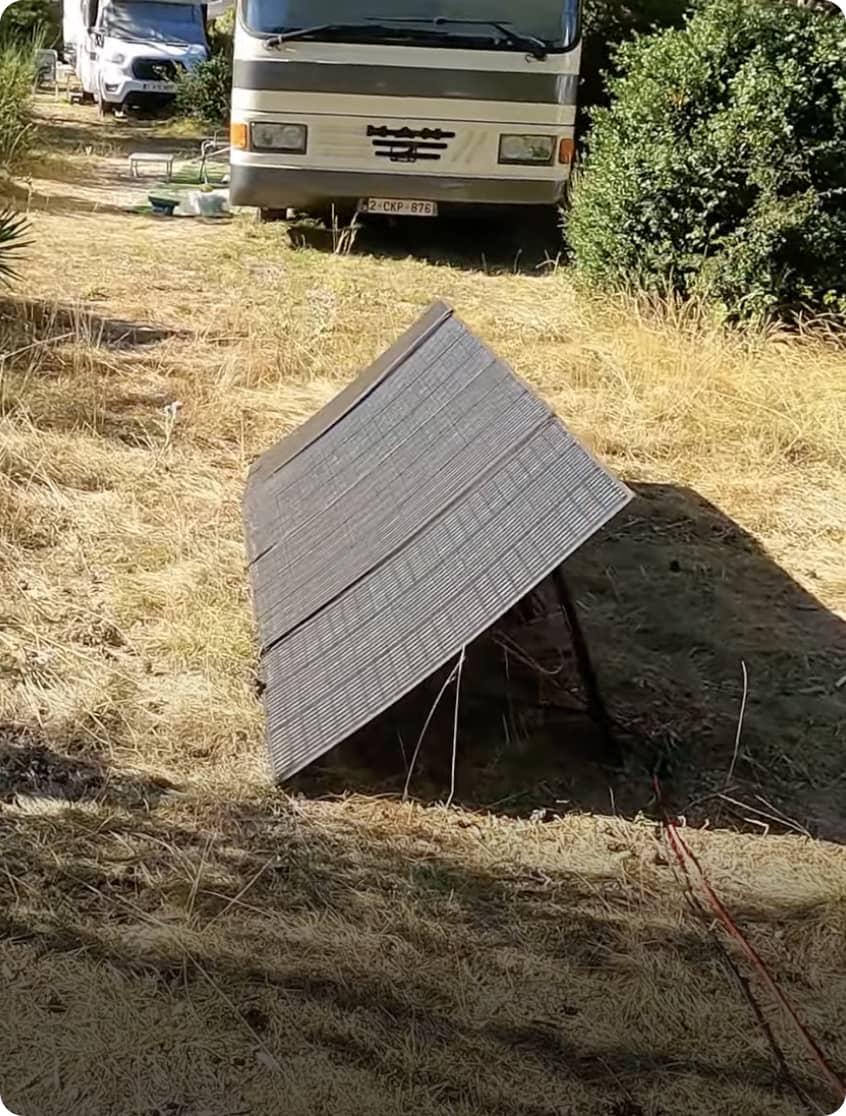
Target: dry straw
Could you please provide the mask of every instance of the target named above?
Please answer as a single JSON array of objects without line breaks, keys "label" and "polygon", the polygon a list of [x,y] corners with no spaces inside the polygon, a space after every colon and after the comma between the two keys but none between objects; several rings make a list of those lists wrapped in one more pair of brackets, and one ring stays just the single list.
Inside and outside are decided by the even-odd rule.
[{"label": "dry straw", "polygon": [[[34,246],[16,299],[0,311],[0,721],[6,775],[0,776],[0,982],[6,1020],[0,1031],[3,1096],[16,1112],[480,1114],[744,1112],[744,1116],[787,1116],[794,1108],[744,1000],[727,983],[706,931],[692,919],[647,826],[618,817],[575,816],[547,825],[379,799],[295,800],[266,789],[239,509],[246,464],[384,348],[437,293],[532,382],[594,450],[650,496],[574,575],[612,706],[670,738],[699,746],[703,794],[725,785],[741,698],[736,665],[742,657],[753,679],[734,775],[779,779],[795,799],[775,805],[803,823],[843,802],[835,681],[844,674],[837,632],[794,604],[807,599],[763,568],[785,571],[820,601],[827,625],[845,605],[846,377],[843,350],[815,331],[740,336],[720,328],[700,309],[593,298],[571,287],[564,273],[502,275],[369,254],[361,232],[349,252],[291,251],[281,233],[239,221],[225,227],[150,223],[112,214],[34,212]],[[689,835],[708,873],[835,1061],[846,1061],[846,870],[840,849],[793,836]],[[796,1076],[825,1104],[789,1035],[780,1037]],[[73,201],[73,182],[52,183]]]}]

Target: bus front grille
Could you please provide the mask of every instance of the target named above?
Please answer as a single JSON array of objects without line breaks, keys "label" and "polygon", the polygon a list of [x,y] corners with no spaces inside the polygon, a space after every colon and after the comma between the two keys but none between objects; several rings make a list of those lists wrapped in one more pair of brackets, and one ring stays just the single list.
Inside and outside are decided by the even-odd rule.
[{"label": "bus front grille", "polygon": [[371,140],[372,149],[375,156],[396,163],[413,163],[421,161],[439,161],[449,145],[448,141],[455,137],[455,132],[444,130],[438,127],[411,128],[407,126],[395,127],[370,124],[367,128],[367,135]]}]

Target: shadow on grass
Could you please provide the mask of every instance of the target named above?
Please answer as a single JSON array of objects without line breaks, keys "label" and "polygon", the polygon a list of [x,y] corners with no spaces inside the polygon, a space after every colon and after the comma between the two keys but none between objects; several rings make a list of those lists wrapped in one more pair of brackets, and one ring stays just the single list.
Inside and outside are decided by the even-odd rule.
[{"label": "shadow on grass", "polygon": [[395,219],[363,218],[356,228],[332,228],[317,222],[293,222],[287,226],[287,235],[293,247],[349,255],[366,255],[389,259],[411,258],[438,265],[496,274],[546,275],[562,261],[564,249],[555,211],[538,215],[504,211],[502,215],[482,218]]},{"label": "shadow on grass", "polygon": [[[20,183],[3,182],[0,188],[0,194],[5,199],[12,202],[23,211],[28,212],[32,211],[63,214],[88,214],[127,215],[126,207],[116,205],[109,201],[80,196],[65,192],[50,194],[31,189]],[[99,185],[93,179],[89,185]]]},{"label": "shadow on grass", "polygon": [[51,798],[70,803],[82,801],[129,808],[148,807],[174,786],[166,779],[145,777],[119,772],[92,755],[69,756],[61,754],[35,738],[32,733],[0,724],[0,803],[8,803],[27,796]]},{"label": "shadow on grass", "polygon": [[97,168],[81,160],[68,158],[66,153],[53,151],[41,151],[28,158],[24,164],[15,168],[17,180],[36,178],[54,182],[74,185],[89,186],[102,180]]},{"label": "shadow on grass", "polygon": [[196,135],[180,134],[177,119],[159,114],[132,114],[124,119],[98,119],[92,110],[89,116],[74,114],[61,115],[53,113],[39,117],[39,141],[48,152],[63,151],[75,154],[83,154],[90,148],[95,155],[109,157],[127,155],[138,150],[193,156],[199,153],[201,138]]},{"label": "shadow on grass", "polygon": [[0,297],[0,328],[7,327],[10,332],[21,331],[23,345],[28,340],[33,344],[66,343],[75,339],[97,347],[122,351],[147,348],[172,338],[187,338],[192,336],[190,331],[164,326],[151,326],[100,314],[82,306],[33,298],[15,297]]},{"label": "shadow on grass", "polygon": [[[531,620],[514,615],[469,648],[462,676],[456,744],[456,800],[470,806],[523,815],[535,810],[616,812],[628,817],[654,809],[652,775],[657,772],[674,808],[694,818],[749,828],[770,826],[775,832],[805,830],[832,840],[846,841],[846,786],[842,758],[846,742],[846,690],[837,683],[846,673],[846,625],[784,572],[748,533],[693,491],[670,485],[639,484],[635,501],[612,525],[564,566],[625,760],[615,766],[595,723],[587,715],[570,637],[549,587],[541,594],[539,615]],[[339,794],[351,789],[400,794],[422,730],[451,664],[356,736],[304,771],[292,785],[308,794]],[[411,794],[425,801],[444,801],[450,790],[456,692],[451,685],[431,720],[410,782]],[[729,781],[743,690],[741,662],[746,663],[750,684],[738,755]]]},{"label": "shadow on grass", "polygon": [[[48,1116],[96,1098],[97,1047],[67,1042],[82,1013],[103,1032],[129,1013],[148,1069],[137,1085],[140,1063],[132,1054],[108,1068],[138,1098],[136,1111],[150,1113],[166,1098],[173,1112],[194,1112],[220,1098],[187,1090],[176,1068],[185,1058],[213,1065],[214,1088],[232,1096],[247,1084],[258,1057],[271,1094],[302,1093],[308,1100],[295,1113],[322,1111],[322,1083],[330,1073],[352,1090],[366,1089],[371,1112],[515,1116],[624,1112],[646,1116],[692,1111],[691,1096],[710,1098],[696,1112],[730,1112],[739,1095],[754,1116],[795,1106],[708,934],[695,920],[680,928],[672,901],[642,889],[640,906],[625,889],[614,854],[544,872],[535,868],[530,835],[509,856],[447,829],[391,830],[374,817],[310,812],[273,792],[250,801],[124,803],[118,811],[92,786],[95,808],[81,813],[78,802],[44,816],[0,811],[0,899],[0,988],[16,1011],[14,1033],[0,1031],[0,1054],[10,1082],[9,1104]],[[32,1055],[34,1041],[52,1048],[58,1083],[38,1075],[22,1085],[14,1074]],[[24,964],[31,1006],[15,991],[22,978]],[[796,1071],[804,1086],[820,1095],[818,1083]],[[718,1016],[693,1006],[718,1000]],[[273,1111],[256,1100],[245,1111]],[[362,1112],[352,1096],[344,1111]],[[121,784],[115,771],[105,785]]]}]

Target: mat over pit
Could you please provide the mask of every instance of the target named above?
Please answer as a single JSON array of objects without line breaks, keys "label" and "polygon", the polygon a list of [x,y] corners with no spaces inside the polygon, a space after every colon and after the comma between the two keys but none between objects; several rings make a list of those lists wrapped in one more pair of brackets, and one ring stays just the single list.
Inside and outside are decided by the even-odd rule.
[{"label": "mat over pit", "polygon": [[258,624],[270,762],[276,779],[289,778],[382,713],[483,633],[629,502],[631,493],[584,449],[552,411],[441,303],[436,303],[387,351],[324,408],[260,457],[251,469],[243,502],[253,601]]}]

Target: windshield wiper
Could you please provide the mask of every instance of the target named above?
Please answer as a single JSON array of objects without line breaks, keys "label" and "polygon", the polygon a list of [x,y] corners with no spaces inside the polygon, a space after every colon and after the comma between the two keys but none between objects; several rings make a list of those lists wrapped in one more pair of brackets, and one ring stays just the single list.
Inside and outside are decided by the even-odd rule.
[{"label": "windshield wiper", "polygon": [[363,32],[368,33],[384,31],[389,33],[390,29],[377,23],[330,23],[283,31],[273,35],[265,40],[265,48],[270,49],[276,48],[287,42],[316,37],[353,32]]},{"label": "windshield wiper", "polygon": [[525,50],[541,62],[547,58],[550,45],[538,37],[529,34],[516,32],[506,24],[496,20],[450,18],[439,16],[434,17],[374,17],[378,19],[389,19],[393,23],[411,23],[432,24],[436,26],[459,25],[490,27],[497,31],[512,45],[521,50]]},{"label": "windshield wiper", "polygon": [[[352,33],[365,34],[377,33],[381,36],[390,36],[392,32],[399,33],[389,25],[429,24],[421,33],[444,39],[449,33],[438,32],[437,28],[452,24],[494,28],[508,43],[519,49],[526,51],[539,60],[545,60],[548,55],[548,44],[535,36],[516,32],[501,22],[476,19],[454,19],[443,17],[398,17],[387,16],[370,18],[365,22],[329,23],[282,31],[271,36],[265,40],[265,48],[274,49],[293,41]],[[406,37],[414,36],[409,26]],[[459,41],[463,36],[450,36],[455,41]]]}]

